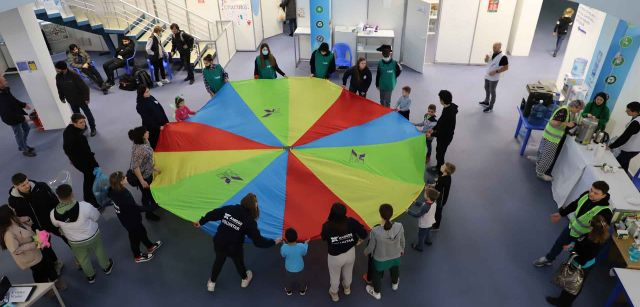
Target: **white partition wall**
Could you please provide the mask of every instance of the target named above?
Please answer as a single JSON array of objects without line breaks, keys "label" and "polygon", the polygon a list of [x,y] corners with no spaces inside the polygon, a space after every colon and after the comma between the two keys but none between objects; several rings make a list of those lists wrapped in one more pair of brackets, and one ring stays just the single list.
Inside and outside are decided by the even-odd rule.
[{"label": "white partition wall", "polygon": [[244,0],[219,0],[221,20],[229,20],[233,22],[234,28],[236,46],[238,51],[253,51],[257,50],[258,46],[261,42],[262,38],[262,23],[260,11],[260,1]]},{"label": "white partition wall", "polygon": [[186,8],[191,11],[207,19],[212,21],[221,20],[219,6],[217,1],[212,1],[190,0],[185,0]]},{"label": "white partition wall", "polygon": [[478,0],[441,0],[440,13],[440,22],[437,47],[435,61],[442,63],[453,63],[468,64],[472,46],[476,21],[478,13]]},{"label": "white partition wall", "polygon": [[516,6],[513,18],[509,40],[506,49],[509,54],[515,56],[528,56],[530,51],[538,21],[543,0],[518,0]]},{"label": "white partition wall", "polygon": [[280,0],[261,0],[261,6],[262,22],[264,38],[268,38],[283,33],[283,22],[278,20],[278,15],[281,10],[279,6],[281,2]]},{"label": "white partition wall", "polygon": [[488,9],[490,0],[481,0],[479,6],[475,32],[469,62],[471,64],[484,64],[484,56],[491,53],[493,43],[500,41],[505,49],[508,42],[515,9],[516,1],[500,1],[497,10],[493,11]]},{"label": "white partition wall", "polygon": [[393,50],[394,50],[393,56],[397,61],[401,56],[402,37],[404,21],[405,0],[369,0],[368,15],[367,24],[378,25],[380,29],[393,30],[395,34]]},{"label": "white partition wall", "polygon": [[367,23],[368,5],[367,7],[369,1],[365,0],[332,0],[332,18],[334,26],[345,26],[349,27],[358,25],[360,23]]}]

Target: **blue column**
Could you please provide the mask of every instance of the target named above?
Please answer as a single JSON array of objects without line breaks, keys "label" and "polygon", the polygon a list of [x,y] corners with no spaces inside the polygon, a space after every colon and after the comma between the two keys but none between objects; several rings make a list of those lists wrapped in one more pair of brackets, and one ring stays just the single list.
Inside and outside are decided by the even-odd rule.
[{"label": "blue column", "polygon": [[321,43],[326,42],[331,46],[331,0],[310,0],[310,33],[311,49],[312,51],[317,49]]}]

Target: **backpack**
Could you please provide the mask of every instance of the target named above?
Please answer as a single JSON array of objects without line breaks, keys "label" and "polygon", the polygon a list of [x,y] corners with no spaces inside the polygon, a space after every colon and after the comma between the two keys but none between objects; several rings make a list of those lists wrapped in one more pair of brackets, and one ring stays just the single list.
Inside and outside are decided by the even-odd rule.
[{"label": "backpack", "polygon": [[147,71],[143,69],[139,69],[134,72],[133,76],[138,86],[143,85],[149,88],[153,87],[153,83],[150,76]]},{"label": "backpack", "polygon": [[134,91],[137,89],[137,85],[136,81],[132,76],[128,75],[124,75],[119,78],[119,89],[129,91]]}]

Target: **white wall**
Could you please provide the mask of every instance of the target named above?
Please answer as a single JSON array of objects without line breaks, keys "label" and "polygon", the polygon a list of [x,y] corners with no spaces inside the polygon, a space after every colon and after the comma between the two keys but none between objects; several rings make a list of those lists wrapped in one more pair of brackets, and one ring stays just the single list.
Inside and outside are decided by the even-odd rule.
[{"label": "white wall", "polygon": [[49,42],[52,48],[52,52],[56,53],[63,52],[67,52],[69,44],[76,44],[81,48],[87,51],[96,51],[98,52],[109,51],[106,45],[102,36],[87,32],[67,27],[65,27],[69,35],[69,39],[55,42]]},{"label": "white wall", "polygon": [[630,23],[640,24],[640,1],[636,0],[571,0],[579,3],[598,9]]},{"label": "white wall", "polygon": [[186,5],[187,9],[194,12],[200,16],[211,21],[220,20],[220,15],[218,7],[218,1],[211,1],[213,0],[204,1],[204,3],[199,3],[198,0],[186,0]]},{"label": "white wall", "polygon": [[271,37],[283,33],[283,22],[278,20],[278,16],[281,10],[279,6],[281,2],[280,0],[261,0],[262,25],[265,38]]},{"label": "white wall", "polygon": [[625,81],[624,85],[617,99],[617,101],[611,114],[609,122],[607,124],[607,130],[613,137],[621,134],[625,128],[625,126],[631,118],[625,113],[627,104],[632,101],[640,101],[640,52],[639,50],[635,57],[634,61]]},{"label": "white wall", "polygon": [[538,21],[543,0],[518,0],[515,11],[508,44],[506,49],[508,53],[514,56],[528,56],[530,51]]},{"label": "white wall", "polygon": [[507,46],[515,9],[516,1],[500,1],[497,12],[488,12],[488,4],[489,0],[481,0],[480,3],[471,53],[469,63],[472,64],[485,64],[484,59],[486,54],[492,54],[492,45],[496,42],[501,42],[503,46]]},{"label": "white wall", "polygon": [[440,20],[437,47],[435,61],[443,63],[456,63],[467,64],[469,60],[474,32],[475,25],[478,12],[478,0],[441,0],[440,13]]},{"label": "white wall", "polygon": [[[404,21],[405,0],[369,0],[368,17],[367,24],[378,25],[380,29],[386,29],[394,30],[395,38],[394,37],[393,56],[397,61],[401,57],[402,36]],[[368,44],[373,44],[373,40],[369,40]],[[384,40],[380,42],[382,43],[389,40]]]},{"label": "white wall", "polygon": [[[366,23],[367,21],[368,7],[367,9],[368,0],[332,0],[332,18],[334,26],[355,26],[361,23]],[[298,1],[302,2],[303,0]]]},{"label": "white wall", "polygon": [[30,0],[4,0],[0,1],[0,12],[6,11],[7,10],[12,9],[24,4],[34,3],[36,1]]},{"label": "white wall", "polygon": [[310,1],[308,0],[298,0],[296,1],[297,9],[298,11],[302,10],[304,12],[304,16],[297,16],[297,25],[300,26],[310,28],[310,10],[309,12],[310,5]]}]

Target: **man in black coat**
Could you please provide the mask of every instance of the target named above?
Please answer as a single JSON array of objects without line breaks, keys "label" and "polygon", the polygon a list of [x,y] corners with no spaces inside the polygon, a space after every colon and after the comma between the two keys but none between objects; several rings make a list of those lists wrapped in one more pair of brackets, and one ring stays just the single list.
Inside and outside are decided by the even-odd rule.
[{"label": "man in black coat", "polygon": [[81,109],[88,121],[91,131],[91,137],[95,136],[97,132],[93,115],[88,105],[90,100],[90,95],[89,88],[78,74],[69,70],[65,61],[60,61],[54,64],[57,72],[56,79],[56,84],[60,100],[64,103],[68,102],[74,114],[75,113],[80,113]]},{"label": "man in black coat", "polygon": [[443,107],[441,115],[432,133],[427,135],[427,137],[432,136],[437,138],[436,157],[437,165],[430,170],[434,172],[439,172],[441,167],[445,162],[445,155],[448,147],[453,139],[456,123],[456,115],[458,111],[458,106],[452,102],[452,94],[447,90],[441,90],[438,95],[439,96],[440,102]]},{"label": "man in black coat", "polygon": [[30,157],[36,156],[35,149],[27,145],[27,139],[30,129],[25,117],[28,114],[23,110],[32,108],[26,103],[20,101],[13,96],[10,91],[7,80],[5,79],[3,75],[0,75],[0,117],[4,123],[12,127],[19,150],[23,152],[23,155]]},{"label": "man in black coat", "polygon": [[112,86],[115,84],[114,77],[114,72],[119,68],[125,67],[126,60],[130,58],[134,55],[135,45],[129,37],[124,36],[122,39],[122,43],[116,50],[116,54],[114,58],[107,61],[103,64],[103,68],[107,77],[107,82],[108,86]]},{"label": "man in black coat", "polygon": [[279,6],[285,11],[285,16],[287,24],[288,22],[289,28],[289,32],[290,30],[289,36],[293,36],[293,34],[295,31],[297,27],[297,15],[296,0],[283,0]]},{"label": "man in black coat", "polygon": [[67,126],[63,133],[63,149],[73,166],[84,175],[83,186],[83,195],[84,201],[91,203],[94,207],[99,208],[98,204],[92,189],[95,178],[94,169],[99,166],[90,147],[87,139],[83,132],[86,130],[86,117],[78,113],[74,113],[71,118],[72,123]]},{"label": "man in black coat", "polygon": [[192,36],[181,30],[177,24],[174,23],[169,26],[173,34],[172,37],[172,46],[171,57],[177,50],[180,54],[180,58],[184,68],[186,69],[188,75],[184,81],[189,81],[190,85],[194,83],[194,78],[193,67],[191,67],[191,52],[194,46],[195,40]]}]

